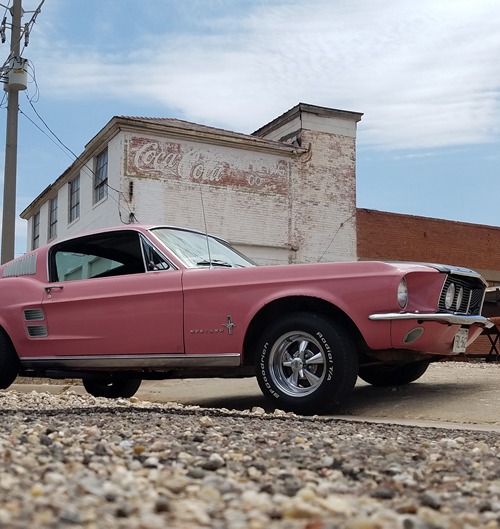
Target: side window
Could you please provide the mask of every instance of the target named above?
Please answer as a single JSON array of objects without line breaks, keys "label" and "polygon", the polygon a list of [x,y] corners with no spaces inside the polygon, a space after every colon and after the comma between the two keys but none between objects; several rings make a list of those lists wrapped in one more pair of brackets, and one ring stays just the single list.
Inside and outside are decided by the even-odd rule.
[{"label": "side window", "polygon": [[81,279],[87,279],[115,275],[121,275],[120,270],[123,266],[123,263],[95,255],[72,252],[58,251],[55,255],[55,264],[59,281],[65,281]]},{"label": "side window", "polygon": [[49,258],[51,281],[66,281],[84,279],[90,279],[122,275],[145,273],[146,269],[142,243],[138,232],[132,231],[125,231],[121,232],[112,232],[84,237],[63,242],[52,247]]}]

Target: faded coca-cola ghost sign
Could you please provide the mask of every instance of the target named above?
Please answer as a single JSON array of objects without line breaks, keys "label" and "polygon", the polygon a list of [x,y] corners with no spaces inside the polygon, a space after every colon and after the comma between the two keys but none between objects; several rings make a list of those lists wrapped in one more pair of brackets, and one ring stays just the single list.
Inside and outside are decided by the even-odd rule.
[{"label": "faded coca-cola ghost sign", "polygon": [[130,176],[179,180],[195,183],[238,188],[246,188],[259,192],[271,192],[286,195],[288,186],[289,161],[270,155],[210,147],[203,148],[185,143],[176,143],[139,137],[133,137],[128,141],[126,153],[126,174]]}]

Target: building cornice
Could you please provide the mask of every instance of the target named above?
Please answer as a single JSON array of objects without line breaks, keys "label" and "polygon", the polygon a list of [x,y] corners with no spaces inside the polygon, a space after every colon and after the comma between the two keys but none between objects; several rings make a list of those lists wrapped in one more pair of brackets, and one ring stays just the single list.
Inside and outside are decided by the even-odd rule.
[{"label": "building cornice", "polygon": [[254,132],[251,134],[257,137],[261,137],[269,134],[278,129],[287,123],[301,116],[301,114],[314,114],[321,117],[343,119],[356,123],[360,121],[363,115],[363,113],[334,109],[304,103],[300,103]]}]

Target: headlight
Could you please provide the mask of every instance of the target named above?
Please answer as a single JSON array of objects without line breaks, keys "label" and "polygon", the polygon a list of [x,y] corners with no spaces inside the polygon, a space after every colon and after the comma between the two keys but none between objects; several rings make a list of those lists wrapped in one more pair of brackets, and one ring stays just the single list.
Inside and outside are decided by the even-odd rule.
[{"label": "headlight", "polygon": [[445,307],[448,311],[452,308],[453,302],[455,298],[455,293],[456,289],[454,283],[450,283],[446,291],[445,298]]},{"label": "headlight", "polygon": [[401,309],[405,309],[408,303],[408,290],[407,283],[405,278],[403,278],[400,282],[398,286],[397,293],[397,297],[398,303]]}]

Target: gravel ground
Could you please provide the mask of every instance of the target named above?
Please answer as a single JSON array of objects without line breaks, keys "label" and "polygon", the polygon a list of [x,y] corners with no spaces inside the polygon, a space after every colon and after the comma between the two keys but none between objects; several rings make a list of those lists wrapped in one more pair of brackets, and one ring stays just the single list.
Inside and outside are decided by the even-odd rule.
[{"label": "gravel ground", "polygon": [[69,393],[57,395],[0,391],[0,529],[52,528],[63,529],[117,528],[172,529],[206,528],[227,529],[379,529],[494,528],[500,527],[500,437],[499,433],[373,424],[313,417],[304,418],[278,411],[268,415],[261,408],[240,412],[170,404],[144,403],[135,398],[112,401]]}]

